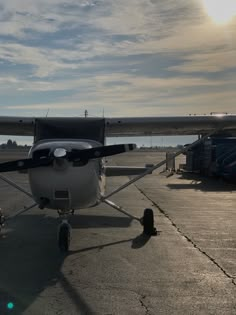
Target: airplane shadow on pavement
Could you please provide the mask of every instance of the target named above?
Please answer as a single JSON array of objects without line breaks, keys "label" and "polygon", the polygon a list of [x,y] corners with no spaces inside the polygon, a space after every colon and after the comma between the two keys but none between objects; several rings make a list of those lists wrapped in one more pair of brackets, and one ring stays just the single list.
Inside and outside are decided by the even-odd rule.
[{"label": "airplane shadow on pavement", "polygon": [[73,229],[74,228],[84,229],[91,228],[105,228],[105,227],[109,228],[113,227],[126,228],[130,226],[132,221],[129,217],[115,216],[92,215],[77,214],[75,215],[70,217],[70,223]]},{"label": "airplane shadow on pavement", "polygon": [[[83,299],[64,276],[61,271],[62,265],[66,256],[59,252],[57,245],[57,219],[50,217],[46,217],[43,215],[22,215],[11,221],[6,227],[6,232],[0,238],[0,315],[16,315],[23,314],[44,290],[58,282],[62,286],[78,312],[78,313],[93,314],[93,312]],[[14,302],[14,310],[7,310],[7,302]],[[39,315],[44,314],[43,310],[39,308],[38,312],[34,310],[34,315]]]},{"label": "airplane shadow on pavement", "polygon": [[[23,314],[42,293],[47,288],[54,285],[59,282],[79,314],[93,314],[91,307],[86,303],[84,299],[63,274],[61,270],[63,263],[67,256],[74,253],[78,253],[123,243],[130,242],[133,249],[143,248],[150,238],[140,235],[134,239],[128,239],[106,244],[102,244],[98,246],[79,249],[78,251],[72,251],[65,255],[60,252],[57,247],[57,233],[58,219],[42,214],[26,214],[18,217],[8,223],[0,238],[0,315],[7,315],[9,314],[14,315]],[[130,219],[117,217],[82,216],[75,216],[71,225],[81,228],[92,227],[102,227],[117,226],[124,227],[130,225]],[[14,302],[14,310],[8,310],[6,306],[8,302]],[[38,312],[34,310],[34,315],[39,315],[44,314],[41,308]]]},{"label": "airplane shadow on pavement", "polygon": [[150,236],[144,235],[143,233],[134,238],[127,239],[114,242],[111,242],[94,246],[84,248],[77,250],[71,251],[70,250],[68,254],[71,255],[79,253],[81,253],[98,249],[102,250],[104,248],[117,245],[124,243],[131,243],[131,248],[133,249],[137,249],[141,248],[146,245],[146,244],[149,240],[152,237]]}]

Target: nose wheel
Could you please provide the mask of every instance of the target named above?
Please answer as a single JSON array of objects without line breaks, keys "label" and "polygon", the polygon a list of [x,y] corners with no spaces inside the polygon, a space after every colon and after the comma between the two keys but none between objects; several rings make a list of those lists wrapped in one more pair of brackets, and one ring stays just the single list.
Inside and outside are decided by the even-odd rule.
[{"label": "nose wheel", "polygon": [[70,244],[71,236],[71,228],[69,224],[65,219],[60,225],[59,227],[58,236],[58,243],[59,249],[63,252],[68,252]]}]

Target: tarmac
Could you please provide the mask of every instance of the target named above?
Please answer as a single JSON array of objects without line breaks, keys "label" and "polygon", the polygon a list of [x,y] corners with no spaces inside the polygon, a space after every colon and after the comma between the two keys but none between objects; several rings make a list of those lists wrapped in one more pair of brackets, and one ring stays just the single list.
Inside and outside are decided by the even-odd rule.
[{"label": "tarmac", "polygon": [[[51,210],[42,210],[35,208],[7,222],[0,236],[0,315],[17,314],[31,315],[98,314],[107,315],[144,314],[148,315],[167,314],[236,314],[236,192],[236,186],[217,180],[202,178],[198,175],[188,174],[175,174],[168,178],[165,173],[159,174],[162,169],[132,185],[110,199],[119,204],[138,217],[142,217],[144,208],[152,208],[155,215],[155,224],[158,231],[157,236],[149,238],[142,235],[142,227],[138,222],[122,215],[103,203],[95,208],[80,210],[69,220],[73,228],[71,246],[68,254],[61,254],[57,246],[57,229],[60,222],[57,213]],[[0,180],[0,206],[7,215],[12,215],[32,203],[31,199]],[[133,152],[114,157],[108,161],[113,165],[128,165],[139,166],[149,163],[159,162],[165,155],[161,152]],[[107,192],[111,191],[127,181],[129,177],[108,177],[107,182]],[[26,189],[29,189],[26,174],[8,173],[7,176]],[[14,307],[11,311],[7,309],[7,302],[13,302]]]}]

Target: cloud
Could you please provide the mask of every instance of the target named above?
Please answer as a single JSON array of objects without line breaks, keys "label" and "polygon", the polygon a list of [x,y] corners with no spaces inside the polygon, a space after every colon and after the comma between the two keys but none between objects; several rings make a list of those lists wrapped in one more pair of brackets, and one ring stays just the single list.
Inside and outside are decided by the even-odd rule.
[{"label": "cloud", "polygon": [[[96,113],[96,107],[106,107],[106,111],[115,114],[174,113],[193,112],[192,107],[202,112],[204,105],[211,111],[225,103],[231,111],[233,107],[235,75],[229,72],[236,67],[235,61],[236,47],[236,25],[234,21],[226,26],[216,26],[204,13],[201,1],[195,0],[132,0],[128,1],[98,0],[71,1],[59,0],[21,0],[0,1],[1,14],[0,19],[0,55],[1,67],[0,86],[1,104],[10,104],[5,109],[39,110],[51,107],[67,114],[84,105]],[[16,99],[21,103],[20,107],[16,105]],[[149,68],[145,66],[150,58]],[[57,101],[52,102],[53,96]]]},{"label": "cloud", "polygon": [[99,105],[95,100],[89,100],[81,102],[79,100],[72,102],[66,101],[58,103],[41,103],[29,105],[11,106],[6,106],[2,109],[7,110],[8,114],[18,111],[20,114],[23,110],[29,115],[38,116],[46,115],[45,114],[49,108],[50,110],[50,116],[82,116],[85,109],[88,109],[89,115],[101,117],[104,111],[106,117],[133,116],[169,116],[195,114],[209,114],[212,112],[221,112],[234,113],[236,92],[226,93],[220,92],[222,93],[208,93],[201,95],[197,95],[194,97],[188,96],[180,97],[172,96],[168,98],[160,97],[158,101],[154,101],[146,103],[145,102],[137,104],[127,99],[129,106],[124,102],[122,102],[118,99],[113,99],[112,104],[108,99]]},{"label": "cloud", "polygon": [[[55,72],[64,69],[76,69],[85,60],[101,57],[123,57],[147,54],[169,53],[174,54],[178,53],[209,52],[224,46],[231,45],[231,49],[236,49],[233,39],[236,34],[236,28],[232,27],[228,31],[221,27],[217,27],[208,20],[201,18],[200,12],[194,1],[181,0],[177,2],[172,0],[166,1],[132,0],[128,2],[123,0],[117,1],[84,1],[79,4],[75,1],[47,1],[41,0],[36,2],[32,0],[25,0],[19,4],[16,0],[9,0],[8,2],[0,1],[3,8],[3,14],[4,18],[1,22],[0,34],[10,35],[18,38],[37,38],[39,33],[45,34],[45,38],[38,47],[23,43],[13,43],[6,42],[1,45],[1,50],[7,50],[9,56],[0,51],[0,57],[3,53],[4,60],[11,61],[21,64],[30,64],[36,68],[32,75],[39,76],[48,76]],[[51,37],[47,43],[47,38],[51,33],[55,33],[55,38]],[[119,41],[115,36],[117,35],[121,36]]]},{"label": "cloud", "polygon": [[181,65],[169,67],[168,69],[171,71],[176,71],[184,73],[203,72],[207,73],[208,72],[213,73],[235,68],[236,68],[235,58],[236,58],[236,50],[223,50],[219,52],[200,53],[196,54],[191,54],[185,57],[185,59]]},{"label": "cloud", "polygon": [[11,63],[25,65],[29,65],[36,69],[33,72],[34,76],[39,77],[46,77],[57,71],[64,69],[75,69],[77,65],[70,64],[63,62],[60,58],[56,59],[50,54],[51,50],[49,49],[32,47],[19,44],[15,43],[6,43],[4,44],[0,44],[0,58],[2,61],[6,61]]},{"label": "cloud", "polygon": [[[117,73],[110,75],[102,75],[75,80],[67,81],[60,81],[53,83],[49,83],[45,81],[29,82],[23,82],[11,78],[6,78],[7,84],[12,84],[16,86],[21,86],[20,92],[46,92],[50,90],[60,91],[64,89],[71,89],[73,92],[69,95],[60,98],[58,102],[53,102],[37,103],[37,101],[27,104],[21,101],[21,105],[6,105],[2,102],[2,110],[14,111],[18,110],[42,112],[43,114],[49,107],[51,113],[69,116],[74,115],[76,111],[88,109],[90,114],[100,116],[103,108],[109,116],[114,115],[124,116],[129,115],[135,116],[150,115],[167,115],[195,113],[209,113],[213,111],[219,111],[223,104],[226,111],[232,112],[234,107],[235,92],[230,91],[226,92],[228,85],[227,80],[209,80],[205,78],[188,76],[180,78],[156,78],[138,77],[130,75]],[[4,84],[4,77],[0,81]],[[205,90],[201,90],[204,86]]]},{"label": "cloud", "polygon": [[[27,1],[23,0],[21,2],[13,0],[5,1],[1,0],[0,3],[1,10],[0,29],[0,35],[15,37],[17,39],[22,39],[28,37],[30,37],[30,33],[35,32],[45,33],[54,32],[58,29],[58,25],[55,20],[45,18],[46,13],[49,8],[45,1]],[[53,2],[54,1],[50,1],[52,6]],[[54,2],[55,5],[58,1]]]},{"label": "cloud", "polygon": [[[156,95],[164,89],[171,90],[201,87],[220,87],[228,84],[226,80],[210,80],[202,77],[186,76],[179,77],[165,78],[151,78],[144,76],[139,76],[123,73],[112,73],[114,74],[109,74],[90,76],[63,80],[63,79],[51,81],[45,80],[23,80],[19,77],[9,76],[0,76],[0,82],[1,84],[0,89],[12,89],[29,92],[44,91],[55,91],[80,90],[79,95],[87,94],[88,91],[98,93],[98,92],[105,97],[110,93],[119,93],[121,94],[125,92],[137,95],[142,93],[145,95],[151,92],[155,93]],[[75,92],[75,97],[79,96]]]}]

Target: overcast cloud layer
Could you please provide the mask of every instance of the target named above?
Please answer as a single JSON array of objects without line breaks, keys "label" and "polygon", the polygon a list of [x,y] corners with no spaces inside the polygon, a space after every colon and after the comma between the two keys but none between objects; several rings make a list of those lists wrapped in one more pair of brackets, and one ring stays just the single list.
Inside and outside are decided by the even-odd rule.
[{"label": "overcast cloud layer", "polygon": [[82,115],[86,108],[91,116],[101,116],[104,111],[106,116],[144,116],[199,114],[207,114],[211,112],[222,112],[235,113],[236,86],[236,18],[231,19],[227,24],[218,25],[209,17],[204,9],[203,0],[87,0],[83,1],[41,0],[0,0],[0,95],[1,115],[46,115],[49,108],[51,116],[63,115],[70,116]]}]

